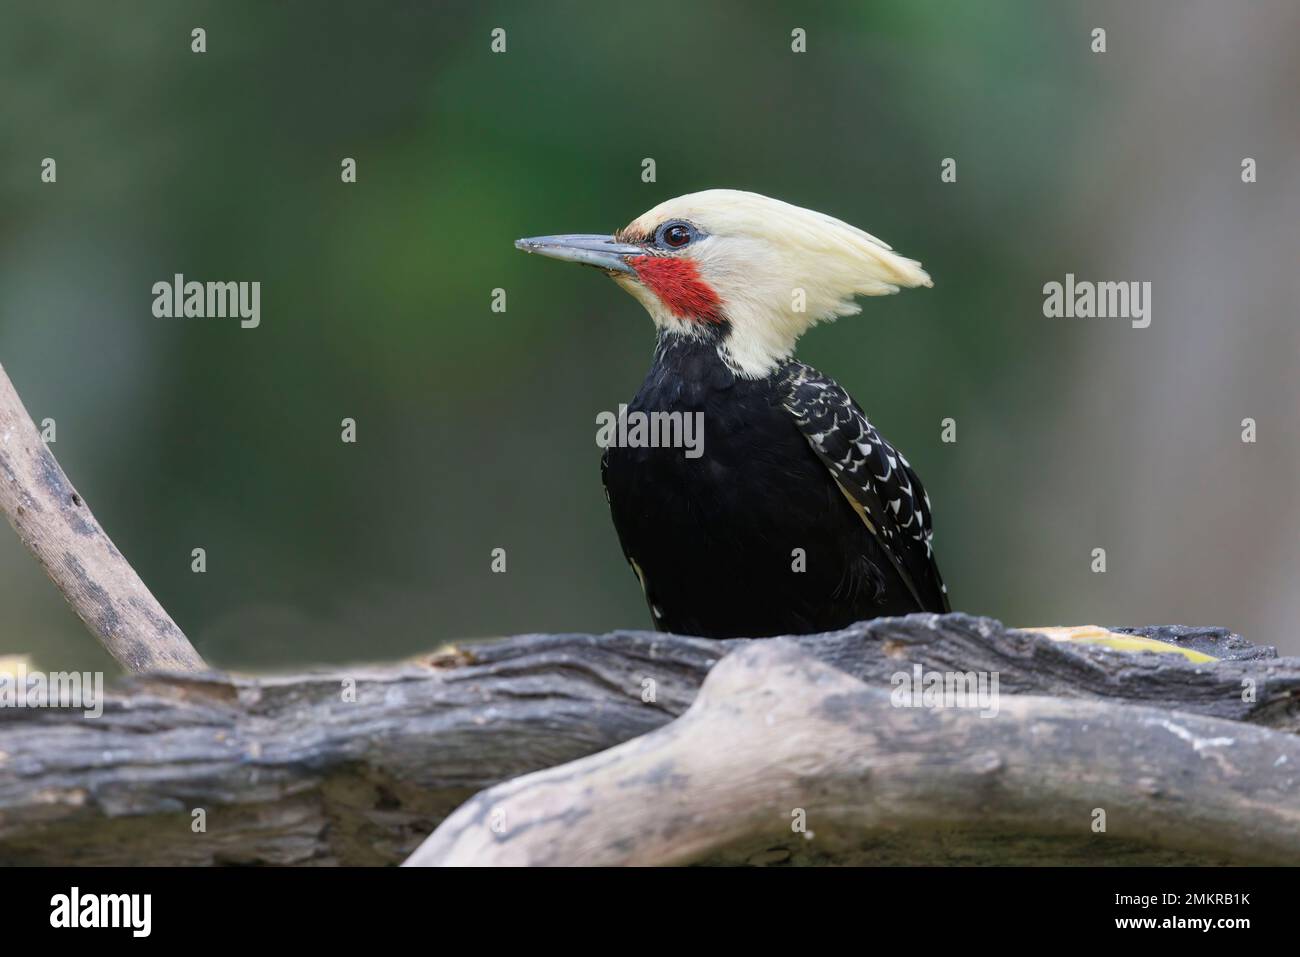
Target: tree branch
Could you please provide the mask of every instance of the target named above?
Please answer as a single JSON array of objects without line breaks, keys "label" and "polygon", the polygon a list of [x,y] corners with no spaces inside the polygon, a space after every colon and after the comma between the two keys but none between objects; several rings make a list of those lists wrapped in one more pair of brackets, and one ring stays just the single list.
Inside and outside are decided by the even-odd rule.
[{"label": "tree branch", "polygon": [[199,671],[207,666],[100,526],[51,453],[4,371],[0,366],[0,509],[28,548],[80,618],[116,660],[129,671]]},{"label": "tree branch", "polygon": [[[461,801],[504,780],[590,755],[661,727],[686,710],[712,667],[729,652],[768,642],[716,641],[645,632],[619,632],[607,635],[531,635],[466,646],[401,664],[259,679],[222,675],[135,678],[108,696],[99,719],[68,711],[0,709],[0,862],[42,864],[79,860],[84,863],[394,863],[403,860]],[[885,692],[894,673],[919,665],[930,671],[998,671],[1001,693],[1138,703],[1292,731],[1300,724],[1300,660],[1280,658],[1220,629],[1156,629],[1156,634],[1225,658],[1205,665],[1174,654],[1128,653],[1009,630],[994,620],[953,614],[875,620],[827,635],[787,639],[823,661]],[[207,831],[193,833],[191,811],[207,812]],[[1242,695],[1247,678],[1254,694]]]},{"label": "tree branch", "polygon": [[784,638],[737,650],[711,672],[690,710],[674,723],[608,751],[509,781],[480,794],[452,814],[408,860],[410,865],[640,865],[896,861],[902,848],[907,863],[1049,863],[1130,854],[1144,848],[1149,857],[1205,863],[1294,863],[1300,860],[1300,737],[1227,721],[1107,702],[1004,695],[994,717],[976,710],[894,707],[889,693],[834,670]]}]

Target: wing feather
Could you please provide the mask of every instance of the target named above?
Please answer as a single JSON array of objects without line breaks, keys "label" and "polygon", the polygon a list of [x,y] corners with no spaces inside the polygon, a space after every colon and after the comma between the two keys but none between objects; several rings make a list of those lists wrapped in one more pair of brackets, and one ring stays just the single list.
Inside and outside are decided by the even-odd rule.
[{"label": "wing feather", "polygon": [[783,404],[880,546],[922,610],[950,611],[947,593],[933,555],[930,501],[915,472],[903,456],[883,439],[848,393],[833,380],[806,365],[792,361],[787,364]]}]

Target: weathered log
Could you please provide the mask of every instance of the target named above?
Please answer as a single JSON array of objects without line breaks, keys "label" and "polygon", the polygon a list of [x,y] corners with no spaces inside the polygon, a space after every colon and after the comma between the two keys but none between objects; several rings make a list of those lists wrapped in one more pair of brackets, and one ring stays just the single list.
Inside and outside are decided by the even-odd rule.
[{"label": "weathered log", "polygon": [[76,614],[118,662],[129,671],[200,671],[207,667],[188,640],[103,530],[46,445],[4,370],[0,366],[0,508],[20,538],[65,597]]},{"label": "weathered log", "polygon": [[687,714],[663,728],[599,754],[509,781],[480,794],[449,817],[407,862],[416,865],[641,865],[766,862],[874,862],[904,858],[910,862],[1004,863],[1026,857],[1038,864],[1135,855],[1202,863],[1300,863],[1300,737],[1279,731],[1155,708],[1088,700],[1002,695],[995,714],[972,709],[895,706],[890,694],[827,666],[794,643],[779,639],[737,650],[713,670]]},{"label": "weathered log", "polygon": [[[532,635],[479,644],[395,665],[256,679],[229,675],[134,677],[106,697],[102,717],[89,719],[74,711],[0,709],[0,863],[394,863],[400,861],[454,808],[475,793],[512,777],[581,758],[655,729],[684,712],[716,661],[748,642],[717,642],[641,631],[603,635]],[[925,670],[998,672],[1002,695],[1029,693],[1145,704],[1295,731],[1300,720],[1300,660],[1279,658],[1219,629],[1159,634],[1227,659],[1199,665],[1175,654],[1129,654],[1006,629],[996,621],[956,614],[879,620],[827,635],[790,638],[828,664],[886,690],[893,674],[919,663]],[[192,811],[206,810],[206,832],[194,834]],[[1244,679],[1255,689],[1253,699],[1243,695]]]}]

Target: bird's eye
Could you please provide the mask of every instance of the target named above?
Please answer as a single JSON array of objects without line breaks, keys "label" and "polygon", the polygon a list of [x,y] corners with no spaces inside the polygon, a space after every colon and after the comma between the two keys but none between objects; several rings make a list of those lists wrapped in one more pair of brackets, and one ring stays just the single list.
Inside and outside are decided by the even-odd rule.
[{"label": "bird's eye", "polygon": [[688,244],[693,237],[693,231],[688,224],[680,222],[666,224],[662,229],[661,236],[662,245],[672,248],[680,248]]}]

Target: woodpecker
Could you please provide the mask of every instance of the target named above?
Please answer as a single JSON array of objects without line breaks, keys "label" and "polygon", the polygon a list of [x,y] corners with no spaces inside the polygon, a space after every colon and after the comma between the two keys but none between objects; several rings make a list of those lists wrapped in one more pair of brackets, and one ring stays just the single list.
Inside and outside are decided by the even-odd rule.
[{"label": "woodpecker", "polygon": [[750,192],[714,189],[673,198],[649,210],[612,235],[572,234],[519,239],[515,246],[526,252],[600,268],[645,306],[658,330],[653,364],[626,413],[683,413],[704,423],[703,443],[693,458],[678,448],[607,444],[601,460],[602,481],[622,550],[643,589],[656,630],[713,638],[756,637],[829,631],[875,617],[950,610],[933,551],[930,502],[913,467],[877,431],[848,392],[828,376],[792,358],[797,340],[810,326],[861,311],[853,299],[933,284],[921,266],[869,234],[833,217]]}]

